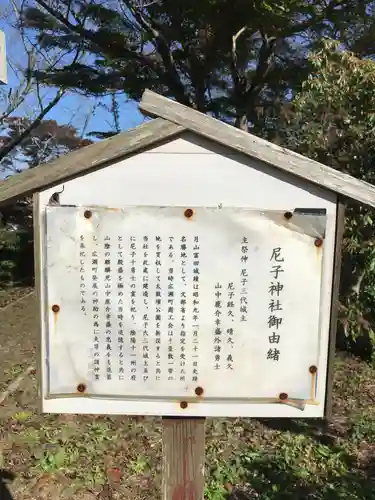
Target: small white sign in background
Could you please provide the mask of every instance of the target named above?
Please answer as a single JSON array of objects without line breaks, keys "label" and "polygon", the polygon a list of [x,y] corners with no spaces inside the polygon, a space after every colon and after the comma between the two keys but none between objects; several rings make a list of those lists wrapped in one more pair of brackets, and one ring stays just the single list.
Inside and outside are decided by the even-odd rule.
[{"label": "small white sign in background", "polygon": [[123,400],[131,405],[134,400],[185,403],[201,401],[215,405],[224,403],[290,404],[301,408],[317,404],[315,393],[320,346],[320,295],[322,279],[322,258],[326,216],[295,214],[288,220],[282,212],[233,208],[133,207],[123,208],[50,206],[46,208],[46,246],[45,250],[47,327],[47,398],[79,396]]},{"label": "small white sign in background", "polygon": [[4,85],[8,83],[7,70],[6,44],[5,32],[1,31],[0,32],[0,85]]}]

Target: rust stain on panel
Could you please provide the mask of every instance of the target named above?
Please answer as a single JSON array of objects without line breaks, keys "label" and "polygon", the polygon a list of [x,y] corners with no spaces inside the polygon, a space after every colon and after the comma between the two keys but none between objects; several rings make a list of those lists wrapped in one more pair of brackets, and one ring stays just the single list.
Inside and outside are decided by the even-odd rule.
[{"label": "rust stain on panel", "polygon": [[81,394],[86,392],[87,388],[85,384],[83,383],[79,383],[77,386],[77,392]]},{"label": "rust stain on panel", "polygon": [[283,392],[284,393],[280,393],[279,395],[279,399],[282,401],[284,401],[288,400],[288,394]]},{"label": "rust stain on panel", "polygon": [[313,365],[311,367],[310,365],[309,372],[310,372],[312,376],[311,395],[311,401],[313,401],[314,403],[316,396],[316,390],[317,372],[317,367]]},{"label": "rust stain on panel", "polygon": [[190,208],[186,208],[184,212],[184,216],[189,220],[193,217],[194,213],[194,210]]},{"label": "rust stain on panel", "polygon": [[56,331],[56,327],[58,316],[58,314],[60,310],[60,306],[56,304],[55,304],[53,305],[52,305],[51,309],[53,313],[53,317],[54,331]]},{"label": "rust stain on panel", "polygon": [[201,387],[196,387],[195,392],[196,395],[198,396],[202,396],[204,392],[204,389]]}]

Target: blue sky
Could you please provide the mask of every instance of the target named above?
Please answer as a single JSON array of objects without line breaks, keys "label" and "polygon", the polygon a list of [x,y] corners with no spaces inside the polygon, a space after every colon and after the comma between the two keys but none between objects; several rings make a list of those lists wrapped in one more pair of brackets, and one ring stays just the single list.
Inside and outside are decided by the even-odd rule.
[{"label": "blue sky", "polygon": [[[102,131],[111,130],[112,115],[102,106],[111,102],[108,98],[100,98],[86,97],[70,92],[49,113],[46,117],[57,121],[61,125],[70,123],[77,128],[81,133],[84,128],[86,133],[92,131]],[[19,77],[17,77],[17,67],[26,67],[27,57],[18,30],[12,27],[13,16],[3,15],[0,21],[0,29],[5,32],[8,64],[8,85],[0,87],[2,98],[0,102],[0,114],[6,107],[6,96],[10,90],[15,90],[19,84]],[[124,94],[119,98],[121,130],[126,130],[142,123],[143,117],[139,111],[137,102],[128,100]],[[24,104],[13,114],[19,116],[32,115],[37,103],[35,95],[31,95]],[[56,93],[56,89],[47,88],[43,90],[44,101],[48,102]]]}]

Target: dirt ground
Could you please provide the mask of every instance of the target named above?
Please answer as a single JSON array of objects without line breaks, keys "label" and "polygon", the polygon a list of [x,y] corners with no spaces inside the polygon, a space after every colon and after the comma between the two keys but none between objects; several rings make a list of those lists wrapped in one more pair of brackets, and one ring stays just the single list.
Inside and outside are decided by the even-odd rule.
[{"label": "dirt ground", "polygon": [[[35,296],[28,290],[19,291],[8,297],[0,294],[0,355],[0,398],[9,385],[21,375],[25,375],[19,387],[0,404],[0,500],[68,499],[85,500],[97,498],[104,500],[129,499],[160,499],[161,441],[161,428],[159,419],[135,419],[120,417],[108,417],[41,415],[37,409],[37,392],[35,370],[35,348],[38,332]],[[232,499],[327,499],[369,500],[375,498],[375,372],[371,366],[353,358],[339,355],[336,364],[333,423],[325,427],[320,422],[303,420],[288,421],[276,420],[217,419],[207,421],[206,499],[211,500]]]}]

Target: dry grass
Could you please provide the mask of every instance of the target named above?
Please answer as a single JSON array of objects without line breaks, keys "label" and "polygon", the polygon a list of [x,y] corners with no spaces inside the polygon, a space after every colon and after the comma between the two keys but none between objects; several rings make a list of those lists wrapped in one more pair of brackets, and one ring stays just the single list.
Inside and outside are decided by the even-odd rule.
[{"label": "dry grass", "polygon": [[[240,419],[218,419],[207,423],[207,479],[206,498],[210,500],[225,499],[229,490],[233,498],[252,499],[336,499],[363,500],[375,498],[375,370],[356,359],[341,356],[336,364],[334,411],[334,422],[325,429],[319,422],[303,421],[260,421]],[[73,498],[80,500],[99,498],[103,500],[160,498],[161,436],[160,421],[156,419],[133,419],[125,417],[107,417],[42,415],[37,412],[37,395],[35,375],[31,374],[24,381],[22,385],[0,408],[0,467],[3,471],[3,490],[0,494],[1,500],[24,500]],[[0,313],[0,365],[2,369],[0,380],[0,391],[30,364],[35,362],[35,342],[37,333],[35,297],[28,297]]]}]

